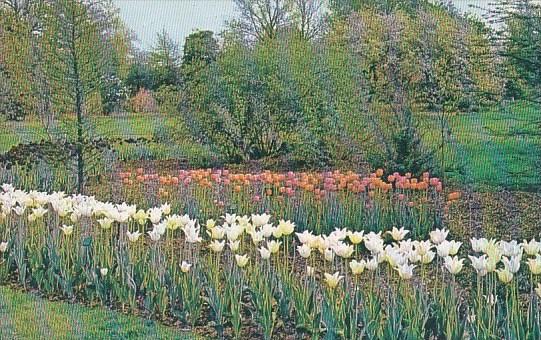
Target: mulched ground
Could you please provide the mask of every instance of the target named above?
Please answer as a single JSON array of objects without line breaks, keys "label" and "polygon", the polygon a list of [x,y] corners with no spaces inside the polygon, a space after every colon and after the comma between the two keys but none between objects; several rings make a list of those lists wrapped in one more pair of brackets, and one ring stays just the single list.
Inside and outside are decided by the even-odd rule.
[{"label": "mulched ground", "polygon": [[465,191],[461,200],[453,204],[449,209],[448,224],[452,237],[467,240],[472,237],[482,237],[508,240],[513,239],[520,241],[534,237],[539,240],[541,236],[541,193],[502,190],[496,191],[480,192]]}]

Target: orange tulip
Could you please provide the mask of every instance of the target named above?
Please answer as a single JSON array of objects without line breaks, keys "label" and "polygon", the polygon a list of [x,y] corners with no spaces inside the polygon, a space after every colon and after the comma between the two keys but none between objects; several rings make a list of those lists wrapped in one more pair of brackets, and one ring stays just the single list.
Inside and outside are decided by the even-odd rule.
[{"label": "orange tulip", "polygon": [[454,192],[449,193],[448,198],[449,201],[452,201],[457,200],[461,198],[461,192],[456,191]]}]

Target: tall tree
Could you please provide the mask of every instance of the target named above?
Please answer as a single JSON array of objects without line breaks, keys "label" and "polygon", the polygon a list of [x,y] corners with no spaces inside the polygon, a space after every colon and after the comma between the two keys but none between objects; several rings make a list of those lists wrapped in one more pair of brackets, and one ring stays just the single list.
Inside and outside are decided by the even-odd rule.
[{"label": "tall tree", "polygon": [[332,12],[335,17],[345,17],[349,15],[353,12],[357,11],[364,7],[365,8],[370,7],[375,8],[386,13],[390,13],[395,10],[399,9],[413,11],[423,4],[427,4],[427,0],[329,0],[329,5]]},{"label": "tall tree", "polygon": [[178,47],[165,30],[157,34],[157,41],[155,46],[151,52],[149,58],[149,64],[154,76],[154,84],[155,88],[165,85],[178,85],[179,81],[179,69],[180,57]]},{"label": "tall tree", "polygon": [[240,32],[243,37],[249,41],[259,41],[267,39],[274,39],[280,31],[288,27],[291,23],[291,0],[234,0],[239,13],[239,19],[232,21],[232,26]]},{"label": "tall tree", "polygon": [[[76,147],[77,169],[77,192],[83,192],[85,179],[85,150],[89,140],[89,136],[86,130],[87,123],[85,117],[88,112],[88,100],[90,96],[98,91],[104,72],[108,68],[106,55],[103,49],[105,45],[102,33],[107,31],[108,19],[108,13],[105,6],[107,2],[97,1],[75,0],[55,0],[50,7],[48,26],[45,32],[50,60],[49,65],[49,76],[53,89],[54,100],[58,108],[76,114]],[[103,19],[97,20],[98,16]]]},{"label": "tall tree", "polygon": [[219,53],[218,43],[212,31],[196,31],[188,36],[185,41],[182,59],[181,73],[184,81],[189,82],[195,80],[196,75],[199,71],[215,61]]},{"label": "tall tree", "polygon": [[125,80],[126,85],[130,96],[133,96],[137,93],[142,89],[149,89],[154,88],[154,84],[153,73],[143,53],[136,53],[133,61],[131,62],[129,70]]},{"label": "tall tree", "polygon": [[309,40],[314,39],[322,35],[326,28],[326,23],[327,19],[323,0],[293,0],[292,9],[293,18],[295,25],[300,37]]},{"label": "tall tree", "polygon": [[0,3],[0,62],[4,84],[9,84],[8,88],[3,97],[18,113],[12,116],[20,118],[26,114],[37,114],[44,119],[50,117],[50,93],[44,72],[45,59],[43,57],[41,45],[43,29],[43,20],[44,10],[48,4],[45,0],[5,0]]},{"label": "tall tree", "polygon": [[506,88],[509,96],[521,96],[532,101],[541,102],[541,6],[538,2],[531,0],[499,0],[488,13],[489,19],[498,24],[500,28],[496,31],[496,41],[501,45],[500,54],[507,61]]}]

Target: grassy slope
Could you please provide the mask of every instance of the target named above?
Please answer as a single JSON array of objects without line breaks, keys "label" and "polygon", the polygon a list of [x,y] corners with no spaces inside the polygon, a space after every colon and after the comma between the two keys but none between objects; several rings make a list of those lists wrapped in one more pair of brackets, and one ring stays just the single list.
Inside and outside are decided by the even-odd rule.
[{"label": "grassy slope", "polygon": [[93,308],[62,302],[53,302],[39,298],[33,295],[16,291],[6,287],[0,287],[0,339],[112,339],[193,339],[189,335],[178,330],[157,324],[153,321],[145,320],[132,316],[128,316],[101,308]]},{"label": "grassy slope", "polygon": [[[449,177],[463,183],[485,186],[502,186],[512,189],[531,189],[541,186],[541,178],[537,175],[541,154],[541,137],[538,125],[541,120],[541,111],[529,105],[520,104],[500,109],[488,110],[480,113],[452,115],[448,119],[445,127],[447,144],[444,150],[444,161]],[[438,149],[441,144],[441,132],[439,119],[435,116],[422,116],[419,120],[424,139],[427,144]],[[441,154],[438,150],[437,157],[441,160]]]},{"label": "grassy slope", "polygon": [[[447,118],[445,124],[447,145],[444,150],[444,160],[449,177],[459,182],[484,186],[504,186],[511,189],[529,189],[541,185],[541,177],[537,175],[535,170],[540,161],[541,136],[537,125],[541,119],[541,110],[523,102],[505,108],[489,110],[480,113],[453,115]],[[92,129],[98,134],[113,137],[139,137],[152,138],[157,130],[163,139],[167,141],[168,127],[178,126],[179,121],[173,117],[163,117],[138,114],[120,117],[96,117],[92,123]],[[152,143],[151,145],[123,145],[118,147],[120,158],[125,160],[181,158],[191,158],[205,154],[206,150],[200,146],[191,144],[177,145]],[[17,143],[46,138],[45,130],[35,120],[26,122],[0,122],[0,153],[4,152]],[[433,115],[424,115],[419,117],[419,123],[424,139],[431,147],[438,149],[441,142],[441,138],[438,117]],[[60,123],[63,131],[68,131],[73,124]]]}]

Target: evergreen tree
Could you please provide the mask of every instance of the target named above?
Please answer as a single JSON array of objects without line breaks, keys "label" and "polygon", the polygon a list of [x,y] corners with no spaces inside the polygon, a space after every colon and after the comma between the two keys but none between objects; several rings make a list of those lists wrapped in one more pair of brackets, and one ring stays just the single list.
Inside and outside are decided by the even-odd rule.
[{"label": "evergreen tree", "polygon": [[500,54],[505,60],[507,66],[506,87],[507,94],[511,97],[522,97],[529,100],[539,102],[541,101],[541,5],[531,0],[500,0],[489,12],[489,18],[500,26],[495,35],[496,41],[500,46]]}]

